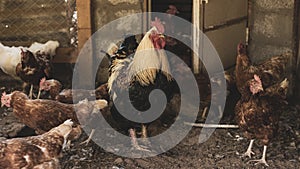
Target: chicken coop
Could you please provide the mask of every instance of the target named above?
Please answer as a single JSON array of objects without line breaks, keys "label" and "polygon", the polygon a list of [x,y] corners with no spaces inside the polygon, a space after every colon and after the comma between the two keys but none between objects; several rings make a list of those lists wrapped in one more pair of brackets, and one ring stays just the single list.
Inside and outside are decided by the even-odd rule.
[{"label": "chicken coop", "polygon": [[[46,93],[41,92],[42,77],[48,76],[59,81],[61,89],[72,89],[74,73],[78,79],[78,86],[92,90],[91,81],[98,87],[91,93],[84,93],[100,99],[110,100],[115,97],[108,91],[112,69],[111,64],[115,63],[113,59],[105,57],[98,65],[99,54],[114,56],[118,59],[124,57],[119,53],[128,35],[129,24],[136,24],[135,28],[143,33],[135,36],[137,45],[134,51],[143,40],[158,12],[169,15],[165,18],[160,18],[166,30],[170,29],[186,39],[166,38],[165,49],[180,58],[189,67],[197,82],[200,98],[199,113],[196,121],[203,123],[206,119],[205,115],[210,104],[211,95],[212,77],[208,76],[207,68],[203,62],[206,58],[210,64],[216,62],[209,56],[203,56],[203,39],[208,38],[218,55],[224,69],[234,80],[227,83],[227,97],[224,115],[221,119],[221,123],[236,124],[235,117],[236,106],[241,92],[237,89],[236,74],[238,63],[237,59],[242,53],[248,56],[254,66],[263,64],[269,59],[289,53],[289,59],[283,69],[289,69],[289,85],[288,93],[283,102],[287,100],[289,104],[285,111],[293,112],[280,118],[278,139],[268,147],[267,155],[268,163],[272,168],[296,168],[300,163],[300,128],[299,124],[300,96],[300,0],[50,0],[0,0],[0,91],[4,93],[1,99],[2,106],[0,110],[0,138],[9,139],[32,136],[36,136],[37,123],[26,124],[21,123],[23,117],[14,118],[14,108],[9,105],[11,100],[6,98],[6,93],[11,93],[15,90],[29,92],[29,97],[37,97]],[[99,148],[95,144],[84,146],[79,143],[85,139],[81,137],[71,145],[70,151],[63,152],[63,157],[50,159],[50,163],[42,167],[51,166],[65,168],[178,168],[259,168],[259,166],[246,164],[245,160],[240,160],[238,150],[243,149],[246,143],[239,130],[229,128],[216,130],[208,141],[199,145],[197,141],[201,128],[193,127],[190,133],[175,147],[164,153],[146,158],[128,158],[116,155],[110,152],[120,151],[120,147],[113,149],[108,153],[105,148]],[[96,46],[102,43],[99,37],[95,39],[90,38],[113,21],[133,14],[141,14],[142,17],[135,22],[122,22],[106,36],[113,37],[122,34],[125,38],[110,42],[104,41],[105,45],[115,43],[116,49],[113,54],[106,49],[100,49]],[[36,78],[24,78],[37,69],[28,71],[27,67],[32,68],[30,64],[24,66],[23,60],[27,57],[26,51],[31,51],[35,58],[39,57],[37,64],[40,75]],[[155,136],[168,129],[156,129],[157,123],[149,123],[147,127],[149,132]],[[180,18],[191,25],[176,25],[171,18],[175,16]],[[0,161],[0,168],[10,167],[6,161]],[[107,136],[114,137],[115,131],[105,130]],[[91,52],[84,53],[85,46],[91,46]],[[53,44],[50,49],[44,47],[50,40]],[[46,99],[57,101],[58,96],[50,96]],[[109,113],[102,113],[106,120],[110,120]],[[125,135],[135,136],[126,128]],[[267,75],[270,81],[274,81],[277,77]],[[75,104],[74,94],[68,104]],[[183,74],[185,70],[176,67],[176,70]],[[0,144],[0,158],[4,149]],[[24,158],[26,162],[30,161],[28,157],[24,153]],[[260,154],[262,150],[258,149],[253,153]],[[70,125],[70,121],[64,121],[66,126]],[[98,70],[96,75],[92,74],[94,69]],[[132,141],[124,144],[136,145]],[[246,45],[246,49],[240,46],[241,43]],[[143,135],[143,125],[139,129]],[[228,89],[234,83],[234,89]],[[224,144],[224,138],[230,140]],[[75,72],[76,68],[84,71]],[[271,74],[270,70],[262,70]],[[255,142],[254,146],[262,146]],[[33,46],[37,41],[39,46]],[[279,66],[275,64],[276,72]],[[217,75],[221,72],[212,72]]]}]

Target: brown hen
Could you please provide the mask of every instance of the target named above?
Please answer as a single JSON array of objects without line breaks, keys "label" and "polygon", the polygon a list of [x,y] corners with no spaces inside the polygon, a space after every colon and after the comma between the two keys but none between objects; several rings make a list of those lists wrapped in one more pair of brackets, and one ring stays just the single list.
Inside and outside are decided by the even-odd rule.
[{"label": "brown hen", "polygon": [[68,136],[72,130],[73,121],[67,119],[64,123],[39,136],[35,136],[20,138],[9,139],[4,141],[0,141],[0,169],[18,169],[20,168],[25,169],[35,168],[56,169],[60,168],[60,166],[58,158],[62,155],[61,152],[65,145]]},{"label": "brown hen", "polygon": [[[46,100],[40,99],[32,100],[28,98],[26,94],[18,91],[14,91],[13,93],[6,95],[4,92],[1,99],[1,104],[13,108],[13,112],[15,117],[19,119],[23,123],[34,130],[38,134],[42,134],[59,125],[68,119],[72,119],[77,127],[79,133],[81,132],[80,127],[80,123],[88,124],[89,121],[93,119],[92,115],[100,113],[100,109],[102,109],[107,106],[107,101],[103,100],[99,100],[91,101],[84,100],[76,104],[66,104],[51,100]],[[76,137],[79,134],[75,133]]]},{"label": "brown hen", "polygon": [[235,110],[237,123],[238,123],[240,128],[248,139],[251,139],[250,144],[244,156],[247,156],[251,158],[251,154],[255,154],[251,151],[254,139],[259,139],[263,143],[264,147],[262,158],[259,160],[251,160],[264,164],[268,166],[266,159],[266,153],[267,147],[271,139],[275,137],[277,132],[280,114],[284,111],[287,102],[285,100],[287,92],[288,87],[288,83],[287,78],[280,83],[275,84],[266,89],[263,89],[261,79],[256,75],[254,75],[254,79],[249,80],[246,84],[245,90],[249,90],[250,96],[246,95],[242,97],[236,105]]}]

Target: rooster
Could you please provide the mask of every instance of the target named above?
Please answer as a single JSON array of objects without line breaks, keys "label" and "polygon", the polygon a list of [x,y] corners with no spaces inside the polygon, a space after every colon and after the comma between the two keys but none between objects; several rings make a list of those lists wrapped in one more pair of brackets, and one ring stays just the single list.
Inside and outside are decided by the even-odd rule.
[{"label": "rooster", "polygon": [[72,104],[74,103],[78,103],[78,101],[86,99],[90,100],[97,99],[102,99],[109,100],[109,96],[107,88],[107,83],[99,86],[99,87],[94,90],[76,89],[63,89],[62,91],[62,85],[58,80],[52,79],[46,80],[46,78],[42,78],[40,82],[40,86],[39,87],[40,91],[44,91],[49,92],[50,98],[50,99],[58,101],[64,103]]},{"label": "rooster", "polygon": [[18,138],[10,139],[4,141],[0,141],[0,169],[14,169],[21,168],[25,169],[34,168],[39,168],[56,169],[60,168],[59,160],[58,159],[61,155],[62,150],[65,146],[68,136],[71,132],[73,123],[71,120],[67,120],[60,125],[41,135],[22,138]]},{"label": "rooster", "polygon": [[256,74],[262,79],[262,83],[263,88],[267,88],[283,80],[286,74],[289,60],[291,58],[291,54],[289,53],[284,54],[279,56],[275,56],[268,59],[262,63],[255,65],[251,62],[250,58],[247,56],[246,52],[246,48],[244,44],[240,43],[237,47],[237,51],[238,55],[236,60],[235,75],[236,83],[238,91],[243,95],[248,95],[251,93],[243,93],[243,91],[245,92],[250,91],[246,89],[242,89],[246,87],[246,82],[253,78],[253,75]]},{"label": "rooster", "polygon": [[287,79],[285,79],[281,82],[275,84],[265,89],[263,87],[263,83],[260,78],[260,77],[255,74],[253,79],[251,79],[245,83],[245,88],[242,90],[248,90],[251,94],[250,96],[246,95],[242,95],[242,97],[236,105],[235,109],[236,119],[238,124],[240,128],[244,133],[247,138],[251,140],[248,148],[244,155],[251,158],[251,154],[255,154],[251,151],[254,139],[258,139],[262,142],[264,146],[262,158],[259,160],[252,160],[249,162],[254,162],[261,163],[268,166],[266,159],[266,155],[267,147],[271,139],[275,137],[278,129],[279,118],[281,113],[283,112],[286,105],[286,101],[285,100],[289,83]]},{"label": "rooster", "polygon": [[15,91],[10,94],[3,93],[1,99],[1,106],[12,107],[14,115],[17,118],[23,123],[29,127],[35,130],[36,134],[42,134],[59,125],[68,119],[72,119],[77,127],[79,134],[81,131],[79,122],[83,122],[84,124],[88,124],[88,121],[92,119],[95,114],[100,113],[99,110],[107,106],[107,101],[103,100],[99,100],[91,101],[84,100],[74,105],[70,104],[66,104],[51,100],[46,100],[40,99],[32,100],[28,98],[26,94],[18,91]]},{"label": "rooster", "polygon": [[[113,103],[111,110],[112,115],[116,121],[123,122],[125,123],[132,140],[133,147],[139,150],[148,150],[139,146],[135,137],[136,135],[134,127],[138,124],[123,117],[119,111],[126,111],[127,109],[131,116],[138,117],[151,107],[148,98],[151,91],[155,89],[161,89],[166,95],[169,102],[174,93],[173,89],[174,82],[170,74],[170,66],[165,52],[163,49],[166,43],[163,35],[164,31],[164,27],[158,18],[156,18],[152,23],[152,27],[145,35],[138,46],[133,57],[129,56],[129,53],[121,49],[116,52],[116,56],[113,56],[112,63],[110,67],[110,75],[108,81],[108,85],[109,93]],[[142,123],[142,137],[146,139],[147,135],[146,126]],[[123,96],[129,93],[130,102],[125,98],[124,100]],[[136,110],[128,109],[130,103]],[[117,109],[116,105],[121,106],[119,110]]]}]

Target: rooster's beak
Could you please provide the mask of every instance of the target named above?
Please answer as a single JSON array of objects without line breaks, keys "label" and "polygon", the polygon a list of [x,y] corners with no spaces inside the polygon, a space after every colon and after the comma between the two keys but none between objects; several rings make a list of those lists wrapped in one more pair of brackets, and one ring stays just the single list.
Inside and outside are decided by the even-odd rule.
[{"label": "rooster's beak", "polygon": [[264,91],[263,87],[262,86],[258,89],[261,91]]}]

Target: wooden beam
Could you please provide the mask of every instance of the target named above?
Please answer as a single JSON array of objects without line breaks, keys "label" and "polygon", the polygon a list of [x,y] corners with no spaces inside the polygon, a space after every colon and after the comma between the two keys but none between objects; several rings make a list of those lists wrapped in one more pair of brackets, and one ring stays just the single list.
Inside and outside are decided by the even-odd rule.
[{"label": "wooden beam", "polygon": [[[76,0],[77,13],[78,17],[78,53],[80,53],[81,49],[85,46],[83,45],[88,45],[89,47],[90,48],[85,48],[85,54],[83,57],[77,59],[78,63],[78,67],[80,71],[78,72],[79,82],[79,86],[82,87],[89,88],[93,87],[91,85],[93,81],[93,75],[92,77],[93,71],[93,59],[92,46],[92,42],[87,40],[91,37],[92,33],[91,18],[91,0]],[[85,43],[90,43],[88,44]]]},{"label": "wooden beam", "polygon": [[198,54],[200,54],[200,38],[201,32],[199,31],[200,29],[200,4],[199,0],[193,0],[193,10],[192,15],[193,13],[192,20],[194,26],[193,33],[193,45],[194,51],[192,61],[192,67],[193,71],[195,74],[199,74],[200,67],[200,63]]},{"label": "wooden beam", "polygon": [[[148,30],[148,26],[149,16],[151,15],[147,14],[144,14],[143,17],[143,21],[142,19],[143,25],[143,32],[146,32]],[[142,9],[143,7],[143,12],[151,12],[149,9],[149,1],[151,5],[151,0],[143,0],[143,5]]]},{"label": "wooden beam", "polygon": [[80,50],[88,39],[89,39],[92,34],[91,17],[91,0],[77,0],[76,2],[78,22],[78,49]]}]

